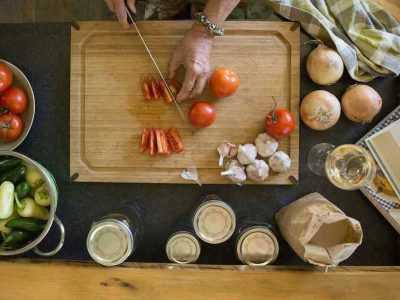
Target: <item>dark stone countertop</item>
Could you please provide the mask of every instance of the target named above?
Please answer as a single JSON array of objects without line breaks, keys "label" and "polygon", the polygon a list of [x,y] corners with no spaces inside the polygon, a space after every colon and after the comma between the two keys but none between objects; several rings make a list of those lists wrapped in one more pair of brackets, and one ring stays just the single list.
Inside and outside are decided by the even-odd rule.
[{"label": "dark stone countertop", "polygon": [[[90,260],[86,248],[86,236],[93,221],[106,213],[123,211],[128,214],[134,204],[141,209],[143,216],[144,236],[136,251],[129,259],[130,261],[151,262],[167,262],[164,246],[167,238],[180,220],[186,218],[200,198],[211,193],[218,194],[234,209],[239,220],[248,220],[268,222],[276,226],[274,215],[280,208],[311,192],[319,192],[335,204],[347,214],[361,222],[364,233],[363,243],[343,265],[394,265],[399,263],[396,250],[397,233],[374,207],[359,191],[349,192],[340,190],[331,185],[326,178],[311,174],[306,165],[307,152],[315,143],[328,142],[337,145],[345,143],[354,143],[379,121],[399,104],[395,96],[399,78],[380,78],[368,83],[381,94],[384,104],[379,116],[375,118],[372,124],[360,124],[352,123],[343,116],[334,128],[325,132],[315,132],[300,124],[300,186],[244,186],[206,185],[201,188],[195,185],[133,184],[71,183],[69,176],[69,130],[70,56],[70,25],[66,23],[37,23],[35,24],[0,24],[0,58],[10,61],[21,69],[31,82],[36,98],[36,117],[30,134],[17,151],[25,154],[41,163],[51,171],[59,185],[60,195],[57,214],[64,223],[66,230],[65,246],[54,258],[72,260]],[[232,240],[220,245],[210,245],[202,244],[202,254],[198,262],[214,264],[238,264],[234,251],[234,241]],[[280,254],[275,264],[283,265],[300,265],[304,264],[280,236]],[[312,45],[301,46],[301,97],[319,87],[310,81],[305,70],[305,58]],[[327,88],[339,98],[347,86],[354,83],[346,73],[339,83]],[[49,248],[57,242],[57,229],[52,229],[45,241],[41,243],[41,248]],[[302,43],[309,38],[302,33]],[[31,253],[27,253],[23,257],[36,257]]]}]

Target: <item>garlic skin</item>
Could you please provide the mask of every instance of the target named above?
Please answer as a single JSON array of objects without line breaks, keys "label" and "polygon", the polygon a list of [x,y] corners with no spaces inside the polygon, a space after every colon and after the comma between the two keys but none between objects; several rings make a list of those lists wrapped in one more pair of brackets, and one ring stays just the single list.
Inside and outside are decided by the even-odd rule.
[{"label": "garlic skin", "polygon": [[255,161],[257,154],[257,147],[252,144],[245,144],[244,146],[240,145],[239,144],[237,158],[242,165],[246,165],[251,163]]},{"label": "garlic skin", "polygon": [[291,165],[291,161],[288,155],[282,151],[277,151],[279,152],[275,152],[269,159],[269,165],[271,169],[275,172],[284,172],[290,169]]},{"label": "garlic skin", "polygon": [[258,182],[262,182],[268,177],[269,173],[269,167],[265,161],[263,160],[255,160],[254,162],[246,166],[246,171],[248,178],[254,181]]},{"label": "garlic skin", "polygon": [[266,133],[260,133],[255,140],[255,144],[257,149],[258,154],[263,157],[267,157],[273,155],[271,154],[275,153],[278,147],[278,141],[274,138],[270,136]]},{"label": "garlic skin", "polygon": [[237,155],[237,153],[238,149],[236,145],[231,143],[227,141],[223,141],[217,149],[218,152],[220,156],[219,162],[219,166],[223,166],[223,162],[225,157],[231,158]]},{"label": "garlic skin", "polygon": [[237,160],[232,160],[227,164],[226,169],[226,171],[219,173],[222,175],[220,176],[225,176],[229,178],[232,182],[240,186],[244,183],[247,177],[244,168]]}]

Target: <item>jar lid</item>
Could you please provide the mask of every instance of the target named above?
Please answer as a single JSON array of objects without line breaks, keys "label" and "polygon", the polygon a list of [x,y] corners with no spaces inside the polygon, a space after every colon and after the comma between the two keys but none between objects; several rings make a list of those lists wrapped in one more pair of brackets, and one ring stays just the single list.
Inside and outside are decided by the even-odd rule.
[{"label": "jar lid", "polygon": [[199,238],[207,243],[216,244],[221,243],[229,239],[232,235],[236,226],[236,217],[231,207],[222,201],[216,200],[210,200],[212,201],[207,201],[201,204],[196,211],[193,220],[193,226],[196,233]]},{"label": "jar lid", "polygon": [[167,242],[166,249],[167,256],[170,261],[183,264],[190,263],[194,263],[198,259],[201,250],[199,241],[189,232],[180,231],[175,233],[169,238]]},{"label": "jar lid", "polygon": [[129,229],[124,223],[117,220],[106,220],[98,223],[91,228],[87,238],[87,248],[90,255],[94,260],[100,264],[107,266],[113,266],[122,263],[132,253],[133,245],[133,238]]},{"label": "jar lid", "polygon": [[278,255],[279,251],[279,245],[277,240],[275,236],[271,230],[262,226],[252,226],[240,234],[237,244],[236,248],[238,257],[243,263],[250,265],[259,266],[266,265],[273,262]]}]

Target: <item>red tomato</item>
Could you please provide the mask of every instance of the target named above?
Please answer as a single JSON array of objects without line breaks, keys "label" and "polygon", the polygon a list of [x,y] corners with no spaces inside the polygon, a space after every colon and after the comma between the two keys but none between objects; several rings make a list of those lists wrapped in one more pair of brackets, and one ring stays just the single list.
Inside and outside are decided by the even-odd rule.
[{"label": "red tomato", "polygon": [[27,97],[25,93],[22,89],[16,87],[12,87],[8,89],[4,92],[4,93],[0,99],[0,106],[5,107],[13,113],[15,114],[19,114],[25,111],[28,102]]},{"label": "red tomato", "polygon": [[17,115],[10,113],[5,113],[7,114],[2,114],[0,117],[0,135],[4,140],[9,141],[14,140],[20,136],[23,128],[23,124],[21,118]]},{"label": "red tomato", "polygon": [[210,126],[215,120],[216,118],[216,111],[214,107],[210,103],[206,102],[198,101],[200,102],[194,102],[191,107],[189,111],[189,118],[193,126],[201,128]]},{"label": "red tomato", "polygon": [[237,73],[233,71],[229,70],[225,68],[220,68],[215,70],[211,76],[210,81],[210,88],[213,93],[216,97],[222,98],[230,96],[234,94],[238,88],[240,82]]},{"label": "red tomato", "polygon": [[278,108],[273,110],[268,113],[264,121],[265,131],[271,136],[278,139],[285,137],[291,134],[294,128],[295,124],[294,119],[291,113],[287,110]]},{"label": "red tomato", "polygon": [[183,151],[184,149],[180,135],[178,131],[175,127],[171,127],[167,132],[167,136],[168,142],[172,151],[176,153],[179,153]]},{"label": "red tomato", "polygon": [[12,72],[5,64],[1,63],[0,64],[0,93],[4,92],[12,83],[13,79],[13,75]]}]

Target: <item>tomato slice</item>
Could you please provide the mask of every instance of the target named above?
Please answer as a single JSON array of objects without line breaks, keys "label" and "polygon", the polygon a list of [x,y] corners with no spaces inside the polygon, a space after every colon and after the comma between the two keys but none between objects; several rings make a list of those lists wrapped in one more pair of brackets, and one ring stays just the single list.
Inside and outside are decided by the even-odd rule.
[{"label": "tomato slice", "polygon": [[173,101],[173,100],[166,87],[163,81],[161,79],[159,82],[160,92],[163,98],[166,103],[172,103]]},{"label": "tomato slice", "polygon": [[165,156],[169,156],[170,154],[170,148],[168,142],[167,137],[163,129],[159,128],[156,128],[155,130],[155,134],[157,142],[158,154]]},{"label": "tomato slice", "polygon": [[156,138],[155,131],[154,129],[149,129],[149,141],[148,150],[150,155],[152,156],[156,156],[157,154],[157,142]]},{"label": "tomato slice", "polygon": [[149,137],[150,133],[148,128],[143,128],[141,143],[140,152],[145,152],[148,148],[149,141]]},{"label": "tomato slice", "polygon": [[168,142],[170,147],[173,152],[178,153],[182,152],[184,149],[180,135],[178,131],[175,127],[171,127],[167,132],[167,136]]},{"label": "tomato slice", "polygon": [[150,88],[152,100],[158,100],[160,98],[160,94],[159,87],[156,80],[152,75],[148,75],[148,80]]},{"label": "tomato slice", "polygon": [[150,100],[152,99],[151,88],[149,85],[148,79],[145,75],[141,77],[141,86],[143,94],[146,100]]},{"label": "tomato slice", "polygon": [[171,91],[176,98],[177,93],[178,94],[182,87],[182,85],[178,80],[174,79],[168,79],[167,82]]}]

